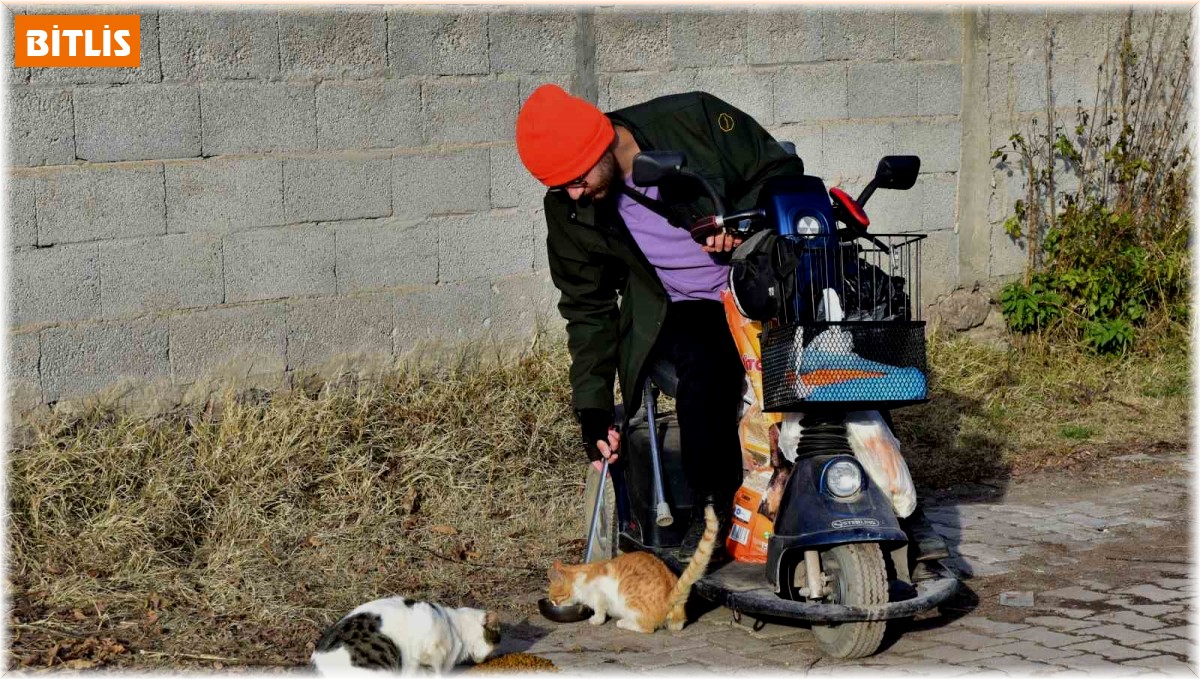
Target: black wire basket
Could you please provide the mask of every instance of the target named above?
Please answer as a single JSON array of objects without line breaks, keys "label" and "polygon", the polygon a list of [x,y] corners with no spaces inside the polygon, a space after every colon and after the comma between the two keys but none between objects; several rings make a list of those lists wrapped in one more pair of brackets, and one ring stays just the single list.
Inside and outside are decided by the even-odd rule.
[{"label": "black wire basket", "polygon": [[799,320],[769,323],[761,335],[764,411],[777,412],[812,410],[824,407],[843,409],[890,409],[927,401],[927,378],[925,324],[920,318],[920,249],[924,234],[875,235],[880,244],[860,241],[833,245],[826,249],[816,245],[829,239],[795,239],[803,270],[797,277],[791,316]]}]

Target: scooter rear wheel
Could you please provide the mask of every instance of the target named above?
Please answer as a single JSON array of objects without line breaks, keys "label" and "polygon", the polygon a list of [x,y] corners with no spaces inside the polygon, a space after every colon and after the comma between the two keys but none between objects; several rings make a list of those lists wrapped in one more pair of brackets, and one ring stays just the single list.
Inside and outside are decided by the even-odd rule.
[{"label": "scooter rear wheel", "polygon": [[[888,603],[888,588],[885,563],[877,543],[853,543],[839,545],[820,553],[821,566],[831,592],[828,598],[829,603],[864,606],[880,606]],[[862,658],[874,654],[882,642],[887,621],[873,621],[811,626],[822,652],[832,657],[844,659]],[[796,584],[801,586],[805,572],[802,561],[795,571]]]}]

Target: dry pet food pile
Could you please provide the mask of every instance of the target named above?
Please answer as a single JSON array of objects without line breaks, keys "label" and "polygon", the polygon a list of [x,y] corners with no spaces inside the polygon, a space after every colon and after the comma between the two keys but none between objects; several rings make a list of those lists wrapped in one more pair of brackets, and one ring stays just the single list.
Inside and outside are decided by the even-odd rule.
[{"label": "dry pet food pile", "polygon": [[553,662],[548,659],[535,655],[523,653],[512,653],[490,659],[470,668],[466,671],[482,673],[511,671],[515,672],[558,671]]}]

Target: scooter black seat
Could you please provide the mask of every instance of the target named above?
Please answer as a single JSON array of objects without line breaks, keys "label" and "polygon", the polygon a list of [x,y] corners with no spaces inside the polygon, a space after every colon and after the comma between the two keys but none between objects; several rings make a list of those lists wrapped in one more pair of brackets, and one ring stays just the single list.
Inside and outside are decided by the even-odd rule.
[{"label": "scooter black seat", "polygon": [[652,361],[649,367],[649,378],[660,391],[671,398],[676,398],[678,387],[678,376],[674,364],[665,359],[660,358]]}]

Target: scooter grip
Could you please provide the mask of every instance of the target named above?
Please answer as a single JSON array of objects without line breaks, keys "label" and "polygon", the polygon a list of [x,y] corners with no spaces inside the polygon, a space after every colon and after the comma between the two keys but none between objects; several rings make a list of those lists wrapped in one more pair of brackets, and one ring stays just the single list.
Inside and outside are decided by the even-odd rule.
[{"label": "scooter grip", "polygon": [[718,224],[715,216],[708,216],[700,219],[693,223],[689,230],[691,236],[694,241],[702,245],[706,244],[706,240],[710,237],[722,232],[723,227]]}]

